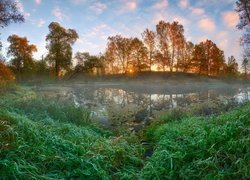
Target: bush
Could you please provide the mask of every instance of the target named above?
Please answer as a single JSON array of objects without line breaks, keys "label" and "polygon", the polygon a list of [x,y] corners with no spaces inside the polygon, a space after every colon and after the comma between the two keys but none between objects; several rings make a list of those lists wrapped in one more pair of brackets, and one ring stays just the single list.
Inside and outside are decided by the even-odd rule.
[{"label": "bush", "polygon": [[15,77],[14,75],[9,68],[0,61],[0,88],[3,87],[4,87],[10,82],[14,81]]}]

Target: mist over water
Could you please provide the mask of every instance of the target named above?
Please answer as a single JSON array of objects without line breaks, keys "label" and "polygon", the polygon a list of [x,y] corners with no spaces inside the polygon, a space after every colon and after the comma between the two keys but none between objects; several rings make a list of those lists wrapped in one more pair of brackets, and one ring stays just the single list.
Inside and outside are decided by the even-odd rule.
[{"label": "mist over water", "polygon": [[208,86],[199,88],[190,86],[181,88],[179,87],[158,87],[152,86],[152,88],[147,85],[132,86],[115,84],[104,85],[100,84],[92,85],[94,84],[75,84],[71,85],[46,85],[39,87],[33,87],[34,90],[38,92],[46,95],[73,102],[77,106],[81,106],[90,110],[93,117],[95,117],[98,122],[105,125],[109,125],[122,119],[122,123],[132,119],[135,122],[139,123],[143,122],[144,123],[156,116],[159,112],[179,107],[184,108],[196,103],[211,102],[217,102],[225,104],[230,103],[234,103],[239,104],[250,100],[250,87],[246,86],[226,86],[212,87]]}]

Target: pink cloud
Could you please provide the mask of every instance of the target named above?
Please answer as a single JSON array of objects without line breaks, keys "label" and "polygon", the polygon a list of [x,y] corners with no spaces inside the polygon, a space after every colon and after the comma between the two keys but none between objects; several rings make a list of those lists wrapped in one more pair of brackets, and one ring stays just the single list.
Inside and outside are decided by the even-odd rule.
[{"label": "pink cloud", "polygon": [[164,20],[165,20],[164,15],[160,13],[156,13],[153,18],[153,22],[156,24],[160,23],[159,22],[159,21]]},{"label": "pink cloud", "polygon": [[205,19],[201,19],[198,24],[201,29],[205,31],[210,32],[214,31],[216,27],[214,21],[210,18],[203,18]]},{"label": "pink cloud", "polygon": [[154,8],[162,10],[167,8],[168,6],[168,0],[160,0],[154,4]]},{"label": "pink cloud", "polygon": [[236,26],[238,22],[239,18],[237,13],[233,11],[228,11],[223,13],[222,14],[222,18],[225,24],[226,26],[227,24],[227,27],[231,28]]},{"label": "pink cloud", "polygon": [[42,0],[35,0],[35,3],[39,5],[40,3],[41,5]]},{"label": "pink cloud", "polygon": [[199,15],[201,15],[205,13],[205,10],[202,8],[191,8],[191,13],[198,16]]},{"label": "pink cloud", "polygon": [[134,1],[128,1],[130,2],[126,2],[126,5],[128,9],[132,10],[136,9],[137,5],[138,4]]},{"label": "pink cloud", "polygon": [[181,9],[186,9],[189,5],[189,0],[180,0],[179,3],[179,7],[183,8]]}]

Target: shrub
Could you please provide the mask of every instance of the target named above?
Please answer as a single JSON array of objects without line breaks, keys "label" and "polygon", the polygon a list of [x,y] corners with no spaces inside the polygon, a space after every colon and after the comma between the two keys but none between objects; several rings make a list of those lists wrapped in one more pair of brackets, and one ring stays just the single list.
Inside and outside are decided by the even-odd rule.
[{"label": "shrub", "polygon": [[12,82],[15,78],[15,77],[9,68],[0,61],[0,88],[5,86],[10,82]]}]

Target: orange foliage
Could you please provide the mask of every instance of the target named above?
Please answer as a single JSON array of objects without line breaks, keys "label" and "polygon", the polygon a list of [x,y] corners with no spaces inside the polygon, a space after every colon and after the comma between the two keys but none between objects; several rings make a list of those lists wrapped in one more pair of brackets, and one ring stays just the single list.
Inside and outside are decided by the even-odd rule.
[{"label": "orange foliage", "polygon": [[13,74],[10,69],[1,62],[0,63],[0,87],[6,86],[7,84],[8,83],[15,80],[15,76]]}]

